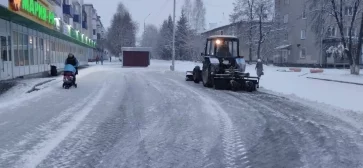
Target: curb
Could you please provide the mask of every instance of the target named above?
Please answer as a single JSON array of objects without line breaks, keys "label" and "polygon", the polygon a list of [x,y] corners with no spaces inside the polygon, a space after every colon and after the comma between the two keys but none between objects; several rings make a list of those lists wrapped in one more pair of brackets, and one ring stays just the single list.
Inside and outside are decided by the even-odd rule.
[{"label": "curb", "polygon": [[312,77],[307,77],[305,78],[318,80],[327,81],[328,81],[340,83],[351,84],[363,86],[363,83],[348,82],[346,81],[333,80],[329,79],[316,78]]},{"label": "curb", "polygon": [[51,80],[47,80],[37,84],[33,86],[31,90],[30,90],[25,93],[32,93],[30,92],[41,90],[37,88],[37,87],[50,82],[55,80],[57,79],[49,79]]},{"label": "curb", "polygon": [[16,85],[16,82],[14,81],[7,81],[5,82],[0,82],[0,96],[4,93],[6,92],[14,86]]}]

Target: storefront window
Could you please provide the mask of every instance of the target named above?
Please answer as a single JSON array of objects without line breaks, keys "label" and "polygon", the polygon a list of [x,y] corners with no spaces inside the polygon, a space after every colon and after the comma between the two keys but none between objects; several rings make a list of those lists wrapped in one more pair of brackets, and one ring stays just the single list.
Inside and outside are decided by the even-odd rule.
[{"label": "storefront window", "polygon": [[39,51],[38,59],[40,62],[40,64],[44,64],[44,40],[41,38],[39,38],[39,44],[40,42],[39,46],[40,50]]},{"label": "storefront window", "polygon": [[1,40],[1,60],[6,61],[8,61],[7,54],[7,49],[8,51],[7,46],[7,41],[5,36],[0,36]]},{"label": "storefront window", "polygon": [[24,66],[24,56],[23,41],[23,35],[22,33],[18,33],[18,60],[17,62],[18,66]]},{"label": "storefront window", "polygon": [[34,49],[33,44],[34,39],[33,41],[33,36],[29,36],[29,46],[28,44],[29,52],[29,63],[30,65],[34,65],[34,50],[33,47]]},{"label": "storefront window", "polygon": [[14,62],[15,66],[19,66],[19,56],[18,47],[19,49],[18,42],[18,33],[14,31],[13,30],[13,35],[12,39],[13,37],[13,41],[14,57]]},{"label": "storefront window", "polygon": [[29,65],[30,61],[29,60],[29,47],[28,49],[29,45],[28,47],[29,43],[29,39],[28,35],[24,34],[23,33],[23,38],[24,44],[23,42],[24,57],[24,65]]},{"label": "storefront window", "polygon": [[38,39],[37,37],[33,37],[33,47],[34,53],[33,51],[34,55],[33,58],[34,56],[34,65],[38,65],[39,64],[38,57],[38,52],[39,48]]}]

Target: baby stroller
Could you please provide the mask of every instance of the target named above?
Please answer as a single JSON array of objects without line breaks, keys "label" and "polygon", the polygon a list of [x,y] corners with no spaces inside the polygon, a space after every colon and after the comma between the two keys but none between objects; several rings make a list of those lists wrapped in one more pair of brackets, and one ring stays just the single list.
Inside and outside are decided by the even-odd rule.
[{"label": "baby stroller", "polygon": [[74,66],[70,64],[66,64],[68,65],[65,65],[64,69],[63,78],[63,83],[62,87],[66,89],[68,89],[73,86],[75,86],[76,89],[77,87],[77,83],[76,85],[75,80],[76,70]]}]

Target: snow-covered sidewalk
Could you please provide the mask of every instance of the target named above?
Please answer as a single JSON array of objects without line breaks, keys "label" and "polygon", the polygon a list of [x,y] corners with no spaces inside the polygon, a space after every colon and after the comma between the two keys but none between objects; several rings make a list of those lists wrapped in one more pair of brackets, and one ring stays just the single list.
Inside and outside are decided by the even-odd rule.
[{"label": "snow-covered sidewalk", "polygon": [[330,80],[335,81],[340,81],[349,83],[353,83],[362,84],[363,86],[363,75],[352,75],[350,74],[350,70],[342,69],[325,69],[323,73],[311,74],[307,75],[307,77],[314,78]]},{"label": "snow-covered sidewalk", "polygon": [[[11,88],[4,93],[0,95],[0,107],[6,107],[14,105],[20,103],[24,101],[30,100],[41,95],[58,88],[61,88],[63,79],[63,75],[59,75],[55,77],[36,78],[22,79],[16,80],[16,85]],[[89,63],[88,67],[80,69],[77,76],[77,80],[82,78],[92,73],[100,71],[106,71],[113,66],[105,66],[110,65],[120,66],[120,62],[104,62],[105,67],[99,64],[97,65],[94,63]],[[28,92],[33,90],[34,88],[36,91],[29,94]]]},{"label": "snow-covered sidewalk", "polygon": [[[305,99],[323,104],[327,104],[335,107],[362,112],[363,114],[363,105],[362,100],[363,86],[340,83],[325,81],[309,79],[307,77],[318,77],[326,79],[331,79],[358,82],[363,82],[363,75],[355,76],[349,75],[349,70],[326,70],[321,74],[312,74],[309,72],[310,68],[303,68],[301,72],[281,72],[277,70],[289,69],[284,67],[265,66],[264,65],[265,72],[264,70],[265,75],[261,77],[260,86],[261,86],[260,91],[271,92],[284,95],[293,98],[297,98],[302,101]],[[201,65],[200,63],[181,61],[176,61],[176,71],[184,72],[193,69],[195,65]],[[171,61],[153,60],[150,67],[163,68],[168,71]],[[246,71],[251,73],[251,75],[255,76],[255,65],[248,65]]]}]

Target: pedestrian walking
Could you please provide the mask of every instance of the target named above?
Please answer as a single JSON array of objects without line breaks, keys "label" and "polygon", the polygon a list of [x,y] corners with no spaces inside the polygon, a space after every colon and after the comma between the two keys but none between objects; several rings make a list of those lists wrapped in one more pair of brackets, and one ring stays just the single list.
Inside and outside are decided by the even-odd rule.
[{"label": "pedestrian walking", "polygon": [[264,75],[263,70],[263,64],[261,60],[262,59],[258,59],[255,69],[258,77],[262,77],[260,76]]},{"label": "pedestrian walking", "polygon": [[96,64],[98,64],[99,58],[98,54],[96,57]]},{"label": "pedestrian walking", "polygon": [[110,55],[109,60],[110,58],[110,62],[113,62],[111,61],[112,57]]},{"label": "pedestrian walking", "polygon": [[102,54],[100,58],[101,64],[102,65],[103,65],[103,61],[104,61],[103,55]]}]

